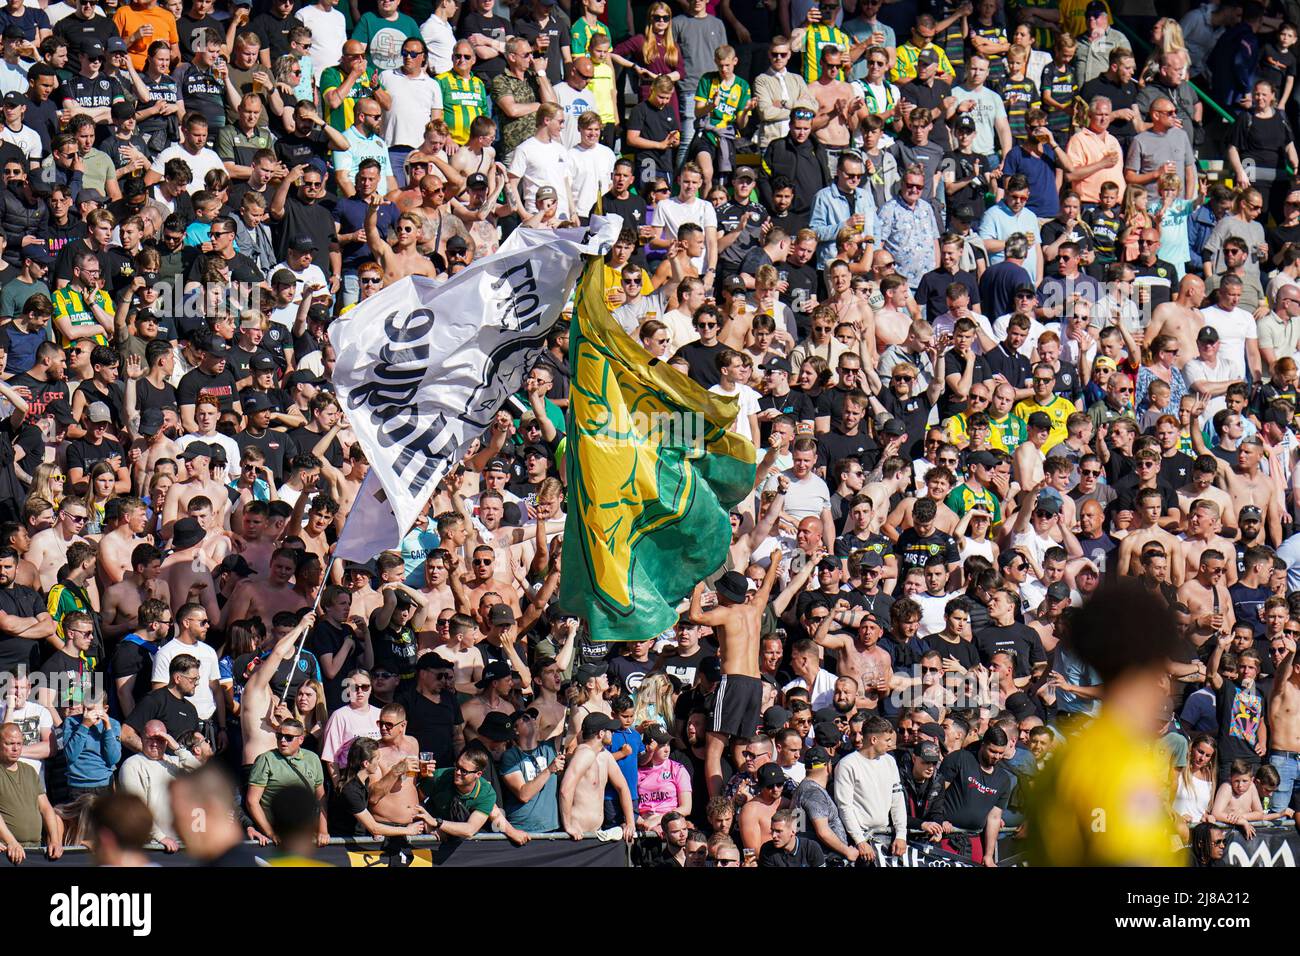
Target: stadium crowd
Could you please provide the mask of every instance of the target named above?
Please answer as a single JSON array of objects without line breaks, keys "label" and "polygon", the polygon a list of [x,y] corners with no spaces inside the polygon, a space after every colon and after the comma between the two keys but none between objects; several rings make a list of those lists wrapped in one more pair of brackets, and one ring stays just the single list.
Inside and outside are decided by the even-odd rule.
[{"label": "stadium crowd", "polygon": [[[1131,577],[1179,621],[1162,716],[1160,816],[1182,837],[1290,816],[1300,769],[1300,537],[1299,400],[1300,256],[1295,4],[1219,0],[1160,18],[1152,1],[761,0],[654,0],[326,0],[9,2],[0,11],[0,672],[0,839],[11,862],[81,843],[135,851],[149,841],[208,863],[249,865],[261,846],[339,837],[409,838],[619,832],[645,866],[863,866],[922,842],[994,866],[1000,837],[1021,828],[1034,779],[1102,707],[1103,675],[1070,647],[1069,626],[1107,579]],[[564,522],[568,330],[557,325],[516,401],[471,448],[397,547],[362,565],[330,558],[369,464],[332,390],[331,321],[408,274],[443,280],[493,252],[514,228],[559,228],[599,213],[624,219],[602,271],[611,314],[648,353],[739,404],[734,428],[760,451],[754,494],[734,511],[728,562],[691,594],[674,629],[627,646],[598,643],[556,605]],[[189,832],[196,808],[221,824]]]}]

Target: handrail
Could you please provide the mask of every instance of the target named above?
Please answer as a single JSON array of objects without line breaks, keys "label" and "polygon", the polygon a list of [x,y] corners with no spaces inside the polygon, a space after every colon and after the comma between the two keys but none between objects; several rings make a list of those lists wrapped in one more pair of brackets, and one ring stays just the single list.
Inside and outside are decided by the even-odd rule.
[{"label": "handrail", "polygon": [[[1222,106],[1207,93],[1189,79],[1188,83],[1204,104],[1208,104],[1226,123],[1236,123],[1236,117]],[[1139,48],[1144,54],[1152,52],[1153,46],[1142,37],[1126,23],[1116,18],[1113,22],[1116,29],[1125,34],[1132,44],[1136,44],[1135,49]]]}]

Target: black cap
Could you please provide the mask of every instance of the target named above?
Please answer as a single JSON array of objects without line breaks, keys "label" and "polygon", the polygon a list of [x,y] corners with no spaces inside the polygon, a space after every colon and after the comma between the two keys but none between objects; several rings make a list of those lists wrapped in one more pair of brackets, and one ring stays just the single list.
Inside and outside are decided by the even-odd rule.
[{"label": "black cap", "polygon": [[292,251],[299,252],[312,252],[316,251],[317,245],[314,239],[304,233],[291,238],[288,248]]},{"label": "black cap", "polygon": [[229,358],[231,351],[230,346],[222,339],[218,336],[214,336],[205,351],[211,358]]},{"label": "black cap", "polygon": [[758,768],[757,775],[758,788],[765,788],[777,786],[784,787],[787,777],[777,764],[769,762]]},{"label": "black cap", "polygon": [[790,361],[786,358],[779,356],[773,356],[764,363],[763,368],[764,372],[783,372],[788,375],[792,373],[792,367]]},{"label": "black cap", "polygon": [[85,56],[92,58],[105,56],[106,52],[103,44],[97,40],[92,40],[81,45],[81,53]]},{"label": "black cap", "polygon": [[944,731],[942,725],[937,722],[928,722],[920,725],[917,729],[919,733],[939,741],[944,740]]},{"label": "black cap", "polygon": [[1088,3],[1084,10],[1085,18],[1088,19],[1103,15],[1108,15],[1108,10],[1106,5],[1100,0],[1092,0],[1092,2]]},{"label": "black cap", "polygon": [[515,733],[510,716],[497,711],[489,711],[478,728],[478,736],[497,742],[509,741],[514,739]]},{"label": "black cap", "polygon": [[883,566],[883,559],[880,553],[874,550],[864,550],[859,559],[859,566],[865,568],[877,568]]},{"label": "black cap", "polygon": [[142,410],[140,418],[139,431],[141,435],[148,437],[155,435],[162,428],[164,421],[164,415],[161,409],[152,407]]},{"label": "black cap", "polygon": [[221,561],[219,566],[220,570],[232,573],[242,578],[251,576],[255,573],[254,570],[244,557],[238,554],[229,554]]},{"label": "black cap", "polygon": [[508,677],[512,675],[512,668],[508,661],[500,660],[494,660],[488,662],[483,668],[481,680],[477,681],[475,686],[481,690],[486,688],[492,682]]},{"label": "black cap", "polygon": [[446,250],[449,254],[455,252],[463,253],[467,252],[469,248],[469,244],[463,237],[457,236],[453,236],[447,240],[445,246]]},{"label": "black cap", "polygon": [[643,731],[643,741],[647,743],[653,742],[659,745],[668,745],[671,741],[671,736],[663,727],[656,723],[653,723]]},{"label": "black cap", "polygon": [[581,665],[575,673],[574,680],[578,685],[583,686],[589,681],[607,673],[608,665],[603,662],[588,662]]},{"label": "black cap", "polygon": [[771,706],[763,713],[762,720],[764,729],[773,732],[781,730],[790,719],[793,714],[788,709],[778,706]]},{"label": "black cap", "polygon": [[806,749],[802,758],[802,762],[806,768],[810,768],[829,765],[832,759],[830,754],[823,746],[815,745]]},{"label": "black cap", "polygon": [[720,659],[716,656],[710,656],[703,659],[699,665],[698,670],[708,683],[715,683],[722,679],[722,664]]},{"label": "black cap", "polygon": [[485,189],[489,186],[488,178],[483,173],[474,173],[469,176],[466,181],[466,187],[471,190],[480,189]]},{"label": "black cap", "polygon": [[1062,504],[1061,499],[1054,494],[1050,495],[1045,492],[1040,492],[1035,505],[1035,510],[1039,510],[1051,515],[1055,515],[1060,513],[1062,509]]},{"label": "black cap", "polygon": [[509,716],[509,720],[512,725],[522,718],[526,716],[536,720],[539,715],[539,710],[535,707],[528,707],[515,712]]},{"label": "black cap", "polygon": [[906,424],[901,420],[897,418],[891,418],[883,425],[882,430],[884,434],[895,436],[901,436],[907,434]]},{"label": "black cap", "polygon": [[953,124],[954,131],[959,133],[964,132],[975,132],[977,128],[974,118],[969,113],[960,115]]},{"label": "black cap", "polygon": [[257,391],[250,391],[241,396],[241,402],[245,415],[251,415],[263,411],[271,410],[273,406],[268,394]]},{"label": "black cap", "polygon": [[918,55],[916,62],[917,66],[929,65],[933,65],[939,62],[938,58],[935,52],[927,48],[922,50]]},{"label": "black cap", "polygon": [[195,441],[188,444],[181,452],[181,458],[184,460],[191,460],[201,457],[208,457],[210,460],[213,454],[213,449],[208,443],[201,441]]},{"label": "black cap", "polygon": [[507,460],[503,458],[492,458],[484,468],[484,472],[492,472],[510,474],[512,473],[511,463]]},{"label": "black cap", "polygon": [[285,382],[287,387],[304,384],[320,385],[321,381],[320,376],[310,370],[304,369],[298,369],[286,377]]},{"label": "black cap", "polygon": [[1049,600],[1056,601],[1062,601],[1069,600],[1070,596],[1070,588],[1064,581],[1058,581],[1051,584],[1046,591],[1046,595]]},{"label": "black cap", "polygon": [[968,465],[974,465],[987,468],[995,467],[997,463],[996,457],[990,451],[978,451],[969,455],[967,459]]},{"label": "black cap", "polygon": [[3,28],[3,39],[10,39],[25,40],[26,36],[23,30],[15,24],[11,23]]},{"label": "black cap", "polygon": [[552,456],[551,451],[544,445],[538,444],[528,445],[524,452],[524,457],[526,458],[531,455],[541,457],[550,460]]},{"label": "black cap", "polygon": [[120,53],[128,52],[127,44],[121,36],[113,36],[108,39],[105,44],[105,50],[107,54]]},{"label": "black cap", "polygon": [[1026,421],[1027,426],[1031,428],[1045,429],[1050,431],[1052,427],[1051,419],[1045,412],[1037,411],[1030,414]]},{"label": "black cap", "polygon": [[500,627],[512,625],[516,623],[516,619],[513,611],[509,605],[503,603],[492,606],[489,612],[489,623],[494,626]]},{"label": "black cap", "polygon": [[814,725],[814,739],[817,744],[832,749],[838,747],[843,741],[843,732],[834,723],[824,722]]},{"label": "black cap", "polygon": [[716,583],[715,590],[718,594],[734,604],[739,604],[744,601],[748,592],[748,579],[741,573],[733,570],[723,574]]},{"label": "black cap", "polygon": [[173,529],[172,544],[174,549],[183,550],[194,546],[204,539],[205,533],[196,518],[187,516],[175,522]]},{"label": "black cap", "polygon": [[422,655],[417,661],[415,665],[415,670],[454,670],[455,663],[431,651]]},{"label": "black cap", "polygon": [[1201,344],[1212,344],[1217,342],[1221,339],[1216,329],[1212,326],[1206,325],[1197,333],[1196,341]]},{"label": "black cap", "polygon": [[961,204],[949,209],[949,218],[969,223],[974,221],[977,216],[973,207],[969,204]]},{"label": "black cap", "polygon": [[940,763],[942,759],[942,753],[938,744],[929,740],[923,740],[917,745],[914,750],[915,757],[924,763],[935,764]]},{"label": "black cap", "polygon": [[605,730],[613,731],[622,729],[621,723],[613,718],[600,713],[590,713],[584,718],[581,728],[582,737],[589,738]]},{"label": "black cap", "polygon": [[29,105],[29,100],[22,94],[18,92],[12,91],[5,94],[3,98],[3,106],[7,108],[12,108]]}]

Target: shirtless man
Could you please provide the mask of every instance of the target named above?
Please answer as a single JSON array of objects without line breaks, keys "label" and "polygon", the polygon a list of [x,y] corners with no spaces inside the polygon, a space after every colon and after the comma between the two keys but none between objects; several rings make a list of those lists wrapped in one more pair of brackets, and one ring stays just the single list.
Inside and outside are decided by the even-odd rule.
[{"label": "shirtless man", "polygon": [[1295,667],[1296,641],[1291,637],[1282,637],[1286,651],[1285,656],[1278,662],[1268,703],[1269,745],[1268,763],[1277,768],[1282,783],[1273,795],[1270,806],[1285,808],[1290,806],[1297,773],[1300,768],[1300,668]]},{"label": "shirtless man", "polygon": [[218,501],[225,496],[224,488],[211,479],[211,465],[212,449],[206,442],[196,441],[188,445],[180,455],[184,465],[184,473],[170,489],[164,504],[162,534],[164,538],[169,537],[172,531],[171,527],[179,517],[188,514],[188,506],[193,498],[201,496],[207,498],[210,506],[214,499],[213,490],[218,491]]},{"label": "shirtless man", "polygon": [[873,368],[877,361],[875,316],[865,300],[853,289],[852,282],[853,275],[848,265],[838,261],[829,271],[829,281],[830,293],[826,304],[834,309],[840,323],[849,323],[858,331],[863,363]]},{"label": "shirtless man", "polygon": [[1219,509],[1220,531],[1231,537],[1236,531],[1232,498],[1225,491],[1213,484],[1218,472],[1218,459],[1211,455],[1200,455],[1194,462],[1189,483],[1176,489],[1180,513],[1190,514],[1190,509],[1195,501],[1204,500],[1217,505]]},{"label": "shirtless man", "polygon": [[279,722],[276,717],[276,705],[271,686],[272,679],[283,662],[292,660],[299,640],[316,622],[315,612],[308,611],[294,628],[279,641],[265,660],[253,670],[245,685],[241,696],[239,717],[243,741],[241,759],[245,774],[257,757],[275,747],[275,735]]},{"label": "shirtless man", "polygon": [[[368,621],[372,613],[384,604],[384,598],[381,592],[372,587],[370,573],[365,566],[351,562],[344,562],[343,584],[353,595],[352,608],[354,613]],[[404,562],[399,553],[389,551],[381,553],[376,560],[381,586],[387,583],[401,582],[403,578]]]},{"label": "shirtless man", "polygon": [[104,591],[101,625],[105,637],[120,637],[136,629],[138,625],[137,615],[142,602],[151,599],[158,599],[171,606],[170,592],[166,581],[161,578],[162,554],[151,543],[136,544],[131,553],[130,568],[121,580]]},{"label": "shirtless man", "polygon": [[[565,729],[565,720],[568,709],[559,696],[567,663],[563,658],[564,651],[560,659],[540,658],[535,662],[536,676],[535,683],[538,693],[532,704],[538,711],[538,732],[540,740],[555,740],[557,751],[565,751],[559,740]],[[573,641],[568,644],[570,649],[567,656],[571,659]],[[573,623],[576,634],[576,619]]]},{"label": "shirtless man", "polygon": [[302,596],[295,592],[290,584],[296,565],[297,551],[287,548],[279,548],[273,554],[268,574],[264,577],[260,576],[244,579],[238,583],[225,607],[225,614],[222,620],[223,629],[229,627],[231,622],[253,617],[259,617],[268,621],[281,611],[297,612],[305,604]]},{"label": "shirtless man", "polygon": [[215,581],[202,555],[201,546],[206,536],[198,521],[192,517],[186,517],[174,522],[172,538],[173,552],[161,564],[161,576],[172,596],[188,595],[187,600],[201,602],[212,621],[220,620],[220,610],[217,604]]},{"label": "shirtless man", "polygon": [[495,660],[482,667],[482,677],[474,684],[479,692],[462,704],[465,740],[469,741],[478,738],[478,730],[487,714],[494,711],[508,716],[520,709],[514,696],[515,678],[510,664],[505,661]]},{"label": "shirtless man", "polygon": [[[209,568],[215,571],[224,559],[234,551],[233,541],[231,533],[225,530],[225,508],[214,509],[212,500],[206,495],[197,495],[190,499],[186,509],[188,515],[198,521],[205,534],[205,538],[200,548],[204,560]],[[220,492],[223,505],[228,502],[224,489]]]},{"label": "shirtless man", "polygon": [[[880,292],[884,304],[874,312],[875,347],[881,353],[890,345],[900,345],[907,340],[911,330],[913,318],[906,310],[909,294],[907,280],[902,275],[890,274],[880,281]],[[888,255],[884,250],[879,250],[875,256]]]},{"label": "shirtless man", "polygon": [[[890,655],[877,644],[884,633],[884,624],[874,613],[862,611],[854,612],[842,598],[832,614],[825,618],[813,636],[817,644],[824,648],[835,651],[840,676],[852,679],[858,689],[856,705],[860,709],[877,710],[882,692],[887,694],[893,671]],[[856,634],[851,636],[845,633],[830,634],[832,624],[847,616],[856,617]]]},{"label": "shirtless man", "polygon": [[239,534],[235,544],[235,549],[245,560],[256,574],[264,576],[268,573],[272,554],[277,546],[270,532],[269,509],[267,502],[251,501],[244,505],[240,511]]},{"label": "shirtless man", "polygon": [[57,574],[67,561],[67,549],[74,541],[87,541],[83,534],[89,519],[89,508],[82,498],[68,497],[61,502],[55,525],[33,535],[25,558],[36,567],[41,590],[47,592],[57,584]]},{"label": "shirtless man", "polygon": [[483,676],[484,664],[482,655],[476,646],[481,636],[477,623],[473,617],[463,614],[454,614],[450,619],[447,629],[447,643],[434,649],[434,653],[452,662],[455,668],[454,685],[458,693],[475,696],[478,683]]},{"label": "shirtless man", "polygon": [[1232,499],[1233,513],[1239,513],[1242,508],[1252,505],[1260,509],[1264,516],[1268,542],[1276,548],[1282,541],[1281,503],[1275,482],[1261,470],[1260,463],[1264,453],[1263,443],[1257,434],[1242,439],[1238,448],[1236,464],[1231,468],[1224,462],[1219,462],[1219,479]]},{"label": "shirtless man", "polygon": [[1216,548],[1206,547],[1201,550],[1196,573],[1185,581],[1178,590],[1179,599],[1190,610],[1193,632],[1192,639],[1198,646],[1222,633],[1231,633],[1235,624],[1235,617],[1232,600],[1225,580],[1227,563],[1223,552]]},{"label": "shirtless man", "polygon": [[1172,335],[1179,344],[1180,367],[1198,354],[1196,338],[1205,322],[1198,308],[1205,299],[1205,282],[1199,276],[1189,273],[1182,278],[1176,294],[1171,300],[1156,307],[1153,313],[1151,322],[1144,334],[1144,341],[1151,342],[1160,334]]},{"label": "shirtless man", "polygon": [[403,212],[400,216],[392,234],[392,244],[384,240],[379,231],[377,222],[379,205],[383,202],[383,197],[376,193],[368,198],[369,207],[366,214],[365,227],[366,240],[376,260],[384,271],[384,286],[390,285],[407,276],[418,275],[436,279],[437,271],[432,260],[418,250],[417,244],[424,226],[424,218],[416,211]]},{"label": "shirtless man", "polygon": [[1134,515],[1136,524],[1120,543],[1117,558],[1119,563],[1118,574],[1141,576],[1141,555],[1145,546],[1154,541],[1162,545],[1169,560],[1169,569],[1173,585],[1181,585],[1185,577],[1186,563],[1183,556],[1184,548],[1183,542],[1159,526],[1163,505],[1163,498],[1159,490],[1149,487],[1138,492]]},{"label": "shirtless man", "polygon": [[711,627],[718,641],[722,668],[722,677],[716,696],[717,702],[706,740],[705,772],[709,798],[716,796],[722,791],[721,759],[730,737],[751,735],[757,725],[762,702],[762,682],[759,675],[759,641],[762,616],[780,571],[783,556],[779,547],[772,551],[765,579],[749,603],[748,581],[740,572],[726,572],[717,583],[718,606],[706,611],[701,603],[705,584],[699,581],[692,593],[688,614],[690,621]]},{"label": "shirtless man", "polygon": [[604,820],[604,796],[607,785],[615,790],[623,817],[623,838],[630,843],[635,837],[635,815],[627,782],[608,748],[612,741],[612,730],[621,729],[621,722],[607,715],[592,713],[585,718],[581,726],[581,739],[561,779],[559,798],[561,821],[566,833],[576,840],[583,840],[584,834],[602,829]]},{"label": "shirtless man", "polygon": [[132,565],[131,559],[134,548],[143,540],[148,521],[146,504],[140,498],[129,496],[118,499],[119,524],[113,530],[102,536],[99,543],[98,570],[101,584],[105,589],[121,581],[131,571]]},{"label": "shirtless man", "polygon": [[1026,424],[1027,440],[1019,445],[1013,454],[1012,462],[1015,481],[1023,488],[1031,488],[1037,486],[1044,478],[1043,466],[1044,460],[1042,449],[1051,434],[1051,420],[1047,414],[1041,411],[1031,413]]},{"label": "shirtless man", "polygon": [[873,517],[870,529],[873,533],[881,533],[886,518],[890,514],[889,503],[894,495],[906,492],[912,484],[912,470],[910,465],[904,458],[896,457],[891,460],[883,457],[882,480],[865,484],[861,493],[871,499],[873,504]]},{"label": "shirtless man", "polygon": [[[1217,549],[1226,546],[1226,542],[1219,534],[1221,527],[1219,506],[1208,499],[1197,499],[1191,504],[1184,539],[1184,556],[1187,580],[1197,575],[1202,559],[1202,553],[1208,549]],[[1226,565],[1224,584],[1229,588],[1237,582],[1236,559]]]},{"label": "shirtless man", "polygon": [[[929,470],[925,476],[926,496],[934,500],[936,504],[936,517],[934,523],[937,530],[950,534],[956,529],[960,519],[944,502],[954,484],[952,473],[947,468],[937,467]],[[896,542],[901,532],[913,526],[912,511],[918,498],[905,496],[890,513],[882,529],[883,534]]]},{"label": "shirtless man", "polygon": [[416,739],[406,734],[407,716],[405,708],[401,704],[393,703],[381,708],[379,720],[380,743],[375,755],[382,773],[387,782],[391,770],[399,764],[404,768],[384,787],[371,787],[368,807],[378,821],[396,825],[406,825],[414,819],[421,800],[416,782],[419,769],[419,745]]},{"label": "shirtless man", "polygon": [[517,589],[513,580],[497,576],[494,572],[496,561],[495,549],[487,545],[479,545],[473,548],[470,573],[465,575],[452,574],[451,581],[453,590],[456,594],[458,610],[466,614],[477,608],[484,596],[492,591],[499,594],[504,602],[510,605],[517,616],[521,613]]},{"label": "shirtless man", "polygon": [[443,638],[438,628],[440,619],[446,616],[444,612],[449,611],[454,615],[456,606],[455,597],[449,584],[448,553],[442,549],[435,549],[426,556],[424,567],[424,582],[419,592],[426,602],[416,617],[415,626],[420,650],[437,647]]},{"label": "shirtless man", "polygon": [[756,772],[757,781],[755,795],[747,800],[739,812],[738,823],[743,848],[756,854],[769,837],[772,818],[783,805],[783,791],[786,780],[785,774],[774,761],[762,765]]},{"label": "shirtless man", "polygon": [[290,527],[299,527],[299,517],[305,509],[307,513],[305,524],[301,525],[298,535],[303,541],[308,552],[317,556],[324,564],[327,560],[331,546],[326,536],[327,531],[334,523],[339,507],[337,502],[331,496],[321,493],[311,499],[308,507],[308,496],[300,496],[290,521]]}]

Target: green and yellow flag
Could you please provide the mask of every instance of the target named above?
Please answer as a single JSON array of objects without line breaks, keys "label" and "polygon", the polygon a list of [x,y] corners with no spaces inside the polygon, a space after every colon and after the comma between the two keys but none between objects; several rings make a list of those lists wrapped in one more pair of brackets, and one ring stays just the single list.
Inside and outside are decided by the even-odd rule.
[{"label": "green and yellow flag", "polygon": [[753,490],[757,455],[752,443],[728,429],[737,414],[737,401],[708,391],[668,365],[651,358],[615,321],[605,302],[604,278],[600,260],[591,260],[582,275],[570,338],[571,384],[567,439],[568,510],[564,538],[560,606],[587,621],[592,640],[605,642],[646,640],[676,624],[678,603],[725,562],[731,537],[729,511]]}]

